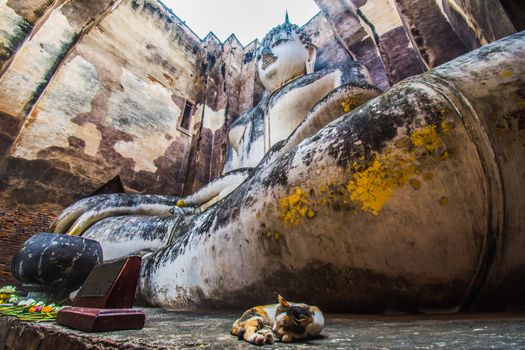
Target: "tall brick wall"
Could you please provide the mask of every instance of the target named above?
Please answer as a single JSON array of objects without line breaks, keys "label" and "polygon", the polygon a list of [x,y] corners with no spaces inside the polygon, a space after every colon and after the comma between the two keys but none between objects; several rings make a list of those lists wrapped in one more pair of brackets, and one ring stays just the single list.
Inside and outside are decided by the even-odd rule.
[{"label": "tall brick wall", "polygon": [[10,269],[11,259],[21,247],[28,238],[36,233],[43,231],[47,231],[51,223],[60,212],[56,210],[43,210],[11,209],[0,206],[0,286],[18,283],[11,275]]}]

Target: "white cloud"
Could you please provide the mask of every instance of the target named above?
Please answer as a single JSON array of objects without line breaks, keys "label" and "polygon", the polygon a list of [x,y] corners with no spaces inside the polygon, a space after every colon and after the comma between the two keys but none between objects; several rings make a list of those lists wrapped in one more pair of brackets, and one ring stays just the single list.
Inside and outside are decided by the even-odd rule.
[{"label": "white cloud", "polygon": [[267,31],[279,24],[283,23],[286,10],[288,10],[291,22],[302,25],[309,21],[320,10],[313,0],[192,0],[161,0],[200,37],[204,38],[211,30],[222,42],[233,32],[244,46],[256,38],[261,39]]}]

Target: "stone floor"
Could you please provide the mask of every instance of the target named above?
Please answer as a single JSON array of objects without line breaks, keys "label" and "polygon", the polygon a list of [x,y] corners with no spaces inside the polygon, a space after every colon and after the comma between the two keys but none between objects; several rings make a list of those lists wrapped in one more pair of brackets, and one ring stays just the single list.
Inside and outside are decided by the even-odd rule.
[{"label": "stone floor", "polygon": [[[464,314],[421,316],[326,315],[327,322],[322,337],[305,342],[289,344],[277,343],[265,348],[280,349],[304,349],[308,348],[327,349],[454,349],[525,349],[525,313],[494,313],[492,314]],[[238,315],[230,313],[213,313],[203,314],[155,309],[145,309],[147,317],[145,328],[140,330],[90,334],[65,328],[53,323],[39,324],[21,322],[9,317],[0,317],[0,349],[37,349],[42,350],[85,349],[215,349],[256,348],[229,335],[229,327]]]}]

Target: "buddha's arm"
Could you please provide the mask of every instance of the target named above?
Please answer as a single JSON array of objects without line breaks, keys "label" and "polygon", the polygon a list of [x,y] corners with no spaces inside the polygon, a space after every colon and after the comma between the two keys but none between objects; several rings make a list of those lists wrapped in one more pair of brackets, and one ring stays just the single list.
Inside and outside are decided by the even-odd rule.
[{"label": "buddha's arm", "polygon": [[358,107],[369,100],[378,96],[382,91],[372,86],[363,87],[352,84],[346,84],[338,87],[332,91],[317,103],[303,121],[292,134],[288,137],[285,147],[285,152],[298,144],[303,140],[311,136],[336,119]]},{"label": "buddha's arm", "polygon": [[312,109],[301,123],[283,143],[282,146],[278,146],[275,150],[269,152],[261,162],[260,166],[271,163],[279,157],[289,151],[303,140],[313,135],[331,122],[361,105],[371,99],[379,95],[382,91],[372,86],[358,86],[351,83],[347,83],[336,88],[319,101]]},{"label": "buddha's arm", "polygon": [[225,197],[238,187],[246,178],[250,176],[252,172],[252,168],[243,168],[234,170],[219,178],[214,180],[193,194],[177,202],[177,205],[181,207],[188,206],[195,207],[199,206],[199,209],[203,210]]}]

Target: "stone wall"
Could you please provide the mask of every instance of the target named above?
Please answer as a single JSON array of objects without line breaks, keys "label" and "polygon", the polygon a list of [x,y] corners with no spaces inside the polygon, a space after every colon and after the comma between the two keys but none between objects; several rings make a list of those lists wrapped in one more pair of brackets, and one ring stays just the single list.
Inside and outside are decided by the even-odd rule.
[{"label": "stone wall", "polygon": [[[521,21],[525,20],[525,6],[523,1],[474,0],[473,0],[443,0],[443,9],[447,16],[455,32],[469,51],[514,33],[518,28],[520,21],[519,19],[521,14]],[[511,14],[516,15],[514,24],[509,15]],[[506,11],[502,5],[508,5],[508,11]]]},{"label": "stone wall", "polygon": [[6,64],[23,42],[37,26],[38,21],[47,14],[49,9],[64,1],[42,0],[0,0],[0,69]]},{"label": "stone wall", "polygon": [[63,206],[91,192],[118,174],[127,188],[134,191],[156,193],[181,193],[192,137],[178,128],[186,99],[195,103],[197,95],[196,77],[199,73],[197,62],[200,40],[173,15],[157,2],[143,1],[102,1],[72,0],[54,10],[31,39],[23,43],[0,79],[0,114],[20,120],[23,126],[16,140],[6,153],[0,178],[0,202],[10,206]]},{"label": "stone wall", "polygon": [[[8,0],[0,0],[0,77],[4,74],[7,68],[11,63],[14,54],[32,33],[36,33],[40,27],[41,19],[48,16],[55,2],[46,0],[22,0],[18,1]],[[10,146],[17,135],[23,120],[22,116],[15,113],[5,113],[2,108],[0,111],[0,157],[2,157]],[[0,103],[5,105],[10,100],[6,100]]]},{"label": "stone wall", "polygon": [[332,27],[335,36],[352,56],[367,67],[375,85],[384,90],[391,85],[404,79],[445,63],[471,50],[525,28],[525,7],[522,1],[516,0],[360,0],[315,0]]},{"label": "stone wall", "polygon": [[58,215],[58,211],[44,209],[36,211],[29,211],[5,208],[0,206],[0,286],[16,283],[10,272],[10,266],[12,257],[16,254],[21,246],[26,240],[37,232],[46,231],[51,223]]},{"label": "stone wall", "polygon": [[377,0],[375,1],[369,1],[358,9],[358,14],[361,19],[361,23],[365,28],[371,37],[375,39],[381,59],[385,67],[388,80],[392,85],[406,78],[423,72],[426,70],[425,66],[421,63],[416,50],[410,41],[397,10],[394,0]]},{"label": "stone wall", "polygon": [[418,48],[419,56],[426,67],[432,68],[449,61],[467,52],[468,51],[434,0],[396,0],[395,3],[413,45]]}]

